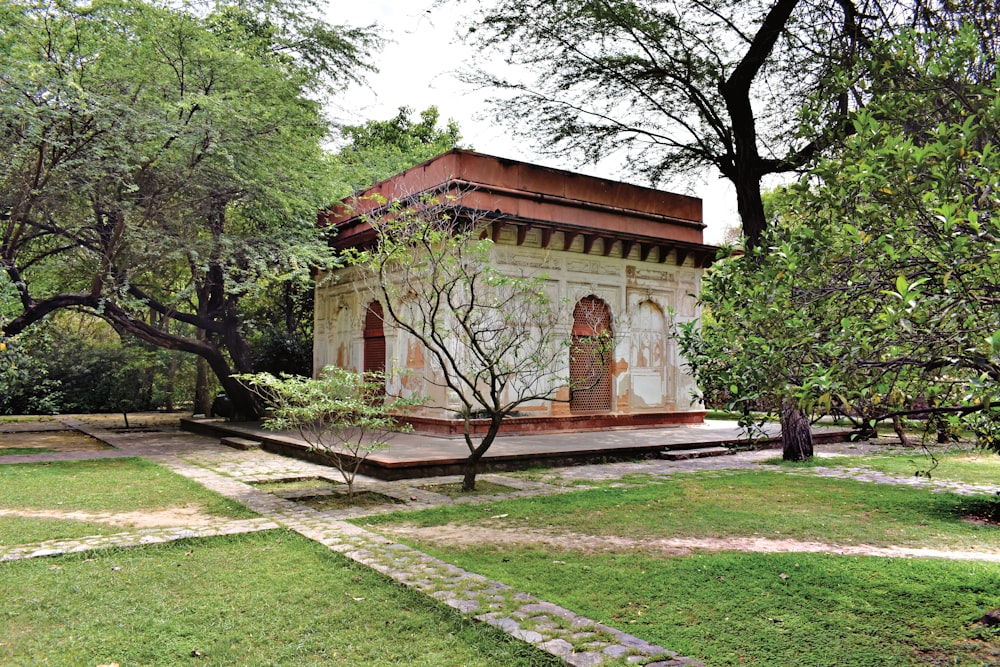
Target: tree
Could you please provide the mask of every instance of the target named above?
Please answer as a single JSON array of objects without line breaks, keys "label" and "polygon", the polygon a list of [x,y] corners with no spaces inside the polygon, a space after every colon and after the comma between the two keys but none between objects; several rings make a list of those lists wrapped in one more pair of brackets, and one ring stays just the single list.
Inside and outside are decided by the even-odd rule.
[{"label": "tree", "polygon": [[336,167],[342,181],[350,185],[353,191],[359,191],[429,159],[460,146],[461,136],[457,123],[450,119],[443,128],[439,127],[439,111],[434,105],[419,113],[419,121],[410,120],[413,110],[407,107],[400,107],[396,116],[387,120],[371,120],[359,125],[346,125],[340,128],[340,134],[348,143],[337,154]]},{"label": "tree", "polygon": [[995,447],[998,419],[994,389],[1000,377],[1000,313],[996,296],[1000,288],[1000,202],[995,191],[1000,97],[996,83],[978,81],[979,34],[962,27],[949,36],[909,32],[873,48],[874,62],[895,85],[879,90],[853,120],[853,133],[837,155],[819,163],[808,178],[776,197],[777,221],[753,263],[734,258],[714,265],[703,286],[702,297],[713,317],[700,331],[690,326],[682,332],[682,349],[700,383],[716,395],[727,393],[733,402],[775,410],[788,403],[801,410],[827,412],[835,408],[862,417],[870,429],[876,420],[915,414],[965,416],[986,446]]},{"label": "tree", "polygon": [[496,88],[503,95],[494,103],[499,120],[512,124],[548,152],[596,161],[623,150],[630,169],[656,183],[669,174],[687,178],[709,167],[734,184],[747,248],[756,247],[767,224],[761,197],[761,181],[770,174],[799,173],[849,128],[849,113],[868,98],[859,82],[880,80],[880,72],[868,66],[871,43],[909,24],[951,32],[961,17],[973,16],[984,30],[983,45],[995,50],[996,16],[984,2],[934,3],[890,0],[821,2],[814,0],[689,0],[680,3],[646,0],[496,0],[481,10],[468,29],[469,40],[484,52],[497,52],[527,76],[510,78],[479,70],[467,75],[474,83]]},{"label": "tree", "polygon": [[212,6],[199,14],[199,6],[107,1],[90,4],[22,0],[0,7],[0,49],[4,62],[0,92],[0,139],[5,151],[0,169],[0,267],[4,289],[16,292],[17,310],[2,313],[0,326],[10,338],[59,309],[74,308],[98,315],[120,330],[155,345],[204,357],[244,418],[257,413],[248,392],[230,377],[233,371],[251,371],[250,352],[241,324],[240,301],[272,281],[292,278],[331,261],[315,230],[315,212],[327,203],[330,173],[321,146],[327,127],[316,99],[364,71],[367,54],[378,43],[371,31],[334,27],[312,17],[309,3],[292,0]]},{"label": "tree", "polygon": [[420,399],[398,397],[387,399],[384,392],[385,378],[379,374],[363,374],[329,365],[314,378],[284,374],[280,376],[264,373],[238,375],[237,379],[259,395],[272,411],[263,423],[268,430],[296,430],[312,452],[320,454],[324,462],[334,466],[341,474],[348,489],[348,502],[353,505],[355,477],[370,454],[387,446],[387,439],[392,431],[407,431],[406,425],[399,423],[392,413],[402,411],[419,404]]},{"label": "tree", "polygon": [[[594,369],[574,386],[568,386],[568,364],[571,342],[565,323],[572,320],[548,293],[545,275],[496,267],[493,257],[493,242],[482,234],[481,221],[463,211],[459,195],[425,195],[415,200],[386,202],[383,208],[366,218],[378,235],[372,248],[347,251],[348,262],[359,270],[383,308],[386,323],[418,342],[431,357],[434,376],[425,379],[444,388],[459,406],[458,415],[464,422],[463,436],[469,452],[465,467],[462,490],[473,491],[480,462],[497,437],[503,421],[527,403],[548,400],[569,400],[566,390],[588,389],[587,377],[603,377],[598,366],[608,367],[612,339],[594,318],[592,343],[580,364]],[[476,419],[486,419],[486,431],[478,436],[472,427]]]},{"label": "tree", "polygon": [[[327,159],[334,188],[325,194],[331,199],[340,199],[458,146],[461,138],[457,124],[450,120],[444,128],[438,127],[439,113],[433,106],[419,113],[419,121],[411,120],[412,111],[403,106],[396,116],[388,120],[372,120],[356,126],[348,125],[337,128],[341,138],[350,142]],[[314,285],[310,275],[301,273],[281,282],[271,282],[267,287],[241,302],[244,329],[247,330],[253,367],[259,371],[305,375],[312,375],[312,357]]]}]

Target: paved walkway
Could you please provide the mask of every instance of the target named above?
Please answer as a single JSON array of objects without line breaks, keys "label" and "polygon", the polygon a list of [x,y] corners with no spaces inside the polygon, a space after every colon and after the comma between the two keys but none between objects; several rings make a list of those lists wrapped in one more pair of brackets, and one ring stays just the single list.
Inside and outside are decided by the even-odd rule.
[{"label": "paved walkway", "polygon": [[[483,469],[515,470],[546,465],[564,465],[655,457],[665,450],[678,450],[747,444],[743,431],[735,421],[711,420],[704,423],[633,429],[614,429],[602,431],[500,434],[482,458]],[[386,446],[369,454],[363,464],[364,471],[383,479],[424,478],[435,475],[460,474],[469,452],[463,437],[398,432],[392,436]],[[304,443],[297,433],[269,431],[257,423],[232,423],[217,419],[185,419],[182,426],[192,431],[217,436],[234,436],[262,442],[273,451],[293,453],[304,449]],[[849,432],[842,427],[816,426],[813,431],[815,441],[840,441]],[[781,436],[778,424],[767,424],[762,428],[772,443]]]},{"label": "paved walkway", "polygon": [[[227,534],[287,527],[399,582],[432,596],[453,607],[561,658],[569,665],[590,666],[625,656],[630,663],[659,667],[700,663],[550,603],[489,580],[348,523],[344,520],[385,509],[319,511],[255,488],[252,484],[280,479],[320,477],[335,478],[336,470],[259,450],[241,451],[220,445],[216,439],[165,428],[161,431],[116,432],[93,421],[67,418],[62,422],[114,446],[114,450],[0,457],[0,463],[142,455],[258,512],[263,518],[237,521],[224,520],[197,528],[148,529],[107,536],[55,541],[0,549],[0,561],[45,556],[90,549],[139,545],[191,537]],[[674,462],[658,460],[552,469],[537,482],[491,474],[479,477],[519,489],[502,497],[557,493],[579,487],[580,483],[614,480],[632,474],[664,476],[697,471],[727,471],[762,468],[761,461],[778,455],[773,450],[713,458]],[[847,477],[866,482],[928,486],[936,490],[970,494],[995,493],[995,488],[875,473],[869,470],[819,467],[798,469],[776,469],[793,474]],[[395,482],[358,478],[358,485],[398,499],[412,509],[452,502],[491,502],[499,496],[477,496],[455,500],[417,487],[456,478]],[[871,445],[823,445],[819,455],[862,454],[872,449]]]}]

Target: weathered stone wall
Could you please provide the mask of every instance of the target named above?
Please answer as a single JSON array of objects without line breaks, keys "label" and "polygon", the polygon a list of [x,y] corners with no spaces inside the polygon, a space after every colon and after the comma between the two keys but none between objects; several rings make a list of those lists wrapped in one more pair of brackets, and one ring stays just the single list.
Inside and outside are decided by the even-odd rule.
[{"label": "weathered stone wall", "polygon": [[[610,306],[615,337],[612,391],[612,413],[623,414],[682,412],[704,410],[700,404],[692,404],[693,381],[684,368],[675,343],[668,335],[674,324],[699,317],[696,301],[702,272],[689,258],[678,266],[678,256],[673,252],[662,258],[653,253],[642,260],[636,247],[623,259],[621,242],[615,241],[606,249],[600,239],[585,253],[583,237],[577,237],[565,251],[561,232],[555,232],[544,249],[539,230],[528,230],[519,246],[515,227],[502,229],[493,251],[496,268],[545,276],[554,303],[568,304],[565,335],[569,339],[574,304],[584,297],[595,295]],[[339,272],[316,289],[314,363],[318,370],[329,363],[360,370],[363,362],[363,326],[366,309],[374,297],[353,268]],[[390,390],[426,396],[431,399],[420,415],[443,419],[454,415],[441,408],[458,408],[458,400],[425,379],[434,375],[433,365],[420,344],[386,324],[387,371],[392,377]],[[534,416],[570,416],[569,403],[547,401],[523,406],[521,411]],[[565,399],[569,391],[558,394]]]}]

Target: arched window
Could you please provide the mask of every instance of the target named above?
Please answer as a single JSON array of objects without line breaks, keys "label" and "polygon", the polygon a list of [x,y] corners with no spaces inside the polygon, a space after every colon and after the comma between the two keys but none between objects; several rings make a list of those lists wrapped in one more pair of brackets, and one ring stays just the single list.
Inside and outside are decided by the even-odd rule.
[{"label": "arched window", "polygon": [[606,413],[612,410],[612,387],[611,360],[613,336],[610,309],[604,301],[592,295],[580,300],[575,307],[570,352],[570,408],[572,413]]},{"label": "arched window", "polygon": [[386,342],[383,325],[383,310],[380,302],[374,301],[368,307],[366,314],[363,333],[364,342],[362,370],[366,373],[384,373],[386,368]]}]

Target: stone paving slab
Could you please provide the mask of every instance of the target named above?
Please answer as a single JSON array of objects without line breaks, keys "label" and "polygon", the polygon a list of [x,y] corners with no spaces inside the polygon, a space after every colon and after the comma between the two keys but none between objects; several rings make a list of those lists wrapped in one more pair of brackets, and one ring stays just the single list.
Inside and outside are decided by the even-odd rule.
[{"label": "stone paving slab", "polygon": [[80,538],[51,540],[31,544],[0,547],[0,562],[52,556],[109,548],[138,546],[164,543],[189,538],[229,535],[275,529],[280,525],[269,519],[256,519],[227,521],[196,527],[181,527],[155,528],[132,531],[103,536],[92,536]]},{"label": "stone paving slab", "polygon": [[[635,429],[615,429],[599,431],[517,434],[500,434],[482,459],[482,466],[497,470],[519,469],[540,464],[562,464],[600,460],[659,456],[662,450],[700,446],[748,444],[743,430],[735,421],[713,420],[702,423]],[[387,446],[367,456],[363,466],[369,473],[385,479],[396,480],[445,473],[459,473],[469,453],[463,438],[415,433],[394,434]],[[214,419],[184,419],[183,427],[201,433],[213,433],[219,437],[230,435],[264,441],[264,447],[289,452],[302,452],[308,448],[296,433],[270,431],[256,423],[235,423]],[[847,431],[840,427],[816,426],[813,435],[818,440],[846,436]],[[762,427],[771,441],[779,434],[778,424],[767,424]]]}]

